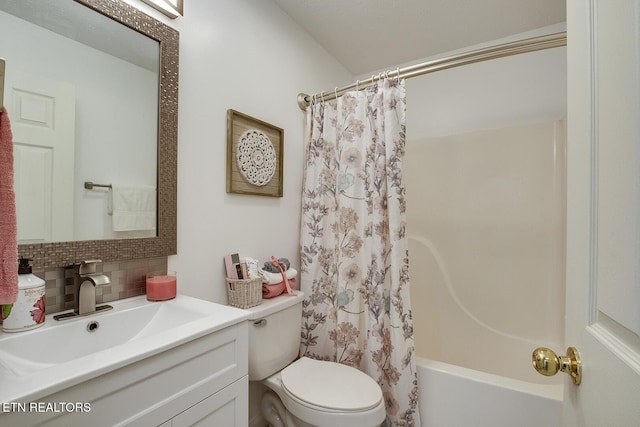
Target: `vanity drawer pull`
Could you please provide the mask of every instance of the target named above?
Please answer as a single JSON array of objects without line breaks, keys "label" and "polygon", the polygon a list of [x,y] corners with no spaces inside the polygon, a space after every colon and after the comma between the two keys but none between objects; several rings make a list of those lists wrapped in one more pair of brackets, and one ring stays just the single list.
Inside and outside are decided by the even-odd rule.
[{"label": "vanity drawer pull", "polygon": [[262,319],[258,320],[253,322],[255,323],[253,323],[255,327],[262,327],[267,325],[267,319]]}]

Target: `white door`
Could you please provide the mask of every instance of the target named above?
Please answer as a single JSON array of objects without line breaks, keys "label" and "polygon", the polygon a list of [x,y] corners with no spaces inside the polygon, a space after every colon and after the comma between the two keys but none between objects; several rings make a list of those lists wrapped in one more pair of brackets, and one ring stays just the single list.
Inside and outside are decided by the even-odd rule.
[{"label": "white door", "polygon": [[563,426],[640,426],[640,41],[640,0],[568,0],[568,80],[567,255],[566,345],[578,347],[583,365],[582,385],[576,386],[566,377]]},{"label": "white door", "polygon": [[18,243],[30,243],[64,241],[73,240],[73,202],[75,127],[75,88],[67,83],[43,78],[7,69],[5,96],[5,102],[11,121],[14,145],[14,175],[18,224]]}]

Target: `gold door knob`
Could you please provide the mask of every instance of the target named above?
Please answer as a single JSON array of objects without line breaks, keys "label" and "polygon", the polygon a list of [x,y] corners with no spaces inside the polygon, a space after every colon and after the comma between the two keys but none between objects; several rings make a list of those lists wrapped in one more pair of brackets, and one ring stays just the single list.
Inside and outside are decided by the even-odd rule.
[{"label": "gold door knob", "polygon": [[574,347],[567,347],[567,355],[558,357],[552,350],[544,347],[540,347],[533,351],[532,358],[533,367],[541,374],[547,376],[553,376],[559,371],[564,372],[570,375],[575,385],[580,385],[582,376],[582,369],[580,357],[578,350]]}]

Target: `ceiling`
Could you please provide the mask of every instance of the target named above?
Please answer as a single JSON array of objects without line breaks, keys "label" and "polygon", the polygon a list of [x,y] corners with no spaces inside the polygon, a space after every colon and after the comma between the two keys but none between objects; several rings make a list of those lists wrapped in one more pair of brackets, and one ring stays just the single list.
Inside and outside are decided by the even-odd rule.
[{"label": "ceiling", "polygon": [[383,69],[393,69],[398,65],[414,62],[435,55],[559,23],[566,21],[565,0],[272,0],[279,6],[333,56],[355,76]]}]

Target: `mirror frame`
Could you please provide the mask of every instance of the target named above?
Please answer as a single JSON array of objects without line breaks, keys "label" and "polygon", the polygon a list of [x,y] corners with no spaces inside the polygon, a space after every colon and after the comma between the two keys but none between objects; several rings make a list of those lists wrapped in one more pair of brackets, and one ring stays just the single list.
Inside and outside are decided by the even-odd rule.
[{"label": "mirror frame", "polygon": [[74,0],[138,32],[159,42],[159,97],[158,120],[157,194],[157,237],[149,238],[98,240],[26,244],[18,245],[19,256],[33,259],[33,267],[38,268],[60,267],[90,259],[100,259],[104,262],[120,261],[173,255],[177,253],[177,154],[178,120],[179,32],[125,2],[117,0]]}]

